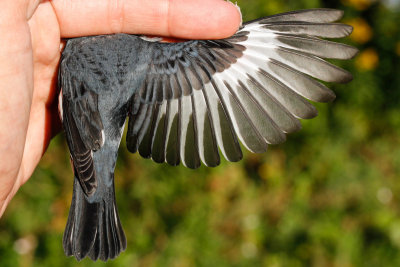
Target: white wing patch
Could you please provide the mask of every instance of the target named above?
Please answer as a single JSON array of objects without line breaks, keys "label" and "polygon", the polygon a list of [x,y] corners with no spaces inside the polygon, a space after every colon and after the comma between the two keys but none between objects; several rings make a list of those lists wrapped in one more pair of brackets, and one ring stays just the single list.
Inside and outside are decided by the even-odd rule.
[{"label": "white wing patch", "polygon": [[[298,131],[301,127],[299,119],[308,119],[317,116],[317,109],[308,101],[327,102],[335,99],[335,94],[318,80],[343,83],[351,81],[352,77],[350,73],[322,59],[350,59],[359,51],[351,46],[326,40],[320,38],[340,38],[351,34],[351,27],[343,24],[331,23],[342,16],[343,12],[329,9],[317,9],[286,13],[269,17],[244,25],[236,35],[225,40],[232,43],[232,47],[202,48],[209,60],[215,53],[216,67],[224,69],[213,74],[210,80],[200,80],[202,85],[190,94],[146,107],[152,109],[146,133],[138,142],[147,145],[140,145],[139,151],[143,156],[152,158],[157,162],[167,162],[172,165],[176,165],[181,161],[186,167],[197,168],[202,162],[208,166],[217,166],[220,162],[218,147],[228,161],[239,161],[242,157],[239,141],[249,150],[256,153],[265,152],[269,144],[277,144],[285,141],[287,133]],[[193,77],[189,77],[188,70],[184,69],[175,75],[184,82],[196,81]],[[238,55],[233,64],[223,56],[232,57],[232,55]],[[240,53],[235,52],[235,45],[246,48]],[[199,73],[205,69],[196,71]]]},{"label": "white wing patch", "polygon": [[60,89],[60,92],[58,96],[58,110],[60,121],[63,122],[63,113],[62,98],[63,98],[62,93],[62,89]]}]

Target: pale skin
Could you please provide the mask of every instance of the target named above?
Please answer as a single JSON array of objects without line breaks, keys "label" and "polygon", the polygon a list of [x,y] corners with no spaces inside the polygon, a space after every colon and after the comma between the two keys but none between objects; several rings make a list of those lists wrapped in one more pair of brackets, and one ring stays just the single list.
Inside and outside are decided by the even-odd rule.
[{"label": "pale skin", "polygon": [[239,12],[233,4],[220,0],[55,0],[1,0],[0,5],[0,203],[0,218],[10,201],[17,191],[31,176],[47,148],[51,138],[61,130],[57,111],[56,80],[63,38],[102,34],[120,33],[145,34],[167,36],[190,39],[215,39],[228,37],[238,29],[241,20]]}]

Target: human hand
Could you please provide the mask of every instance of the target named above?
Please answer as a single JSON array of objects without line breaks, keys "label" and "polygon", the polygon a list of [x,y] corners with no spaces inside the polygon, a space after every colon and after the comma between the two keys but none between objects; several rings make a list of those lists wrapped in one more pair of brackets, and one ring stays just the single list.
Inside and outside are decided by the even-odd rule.
[{"label": "human hand", "polygon": [[58,117],[56,96],[57,70],[61,52],[62,38],[67,38],[90,35],[107,34],[123,32],[127,33],[169,36],[190,39],[214,39],[228,37],[237,30],[240,22],[240,15],[235,6],[228,2],[220,0],[149,0],[145,1],[135,0],[51,0],[25,0],[21,1],[3,0],[0,4],[0,172],[0,217],[4,212],[6,207],[19,188],[29,179],[46,149],[52,136],[60,131],[60,123]]}]

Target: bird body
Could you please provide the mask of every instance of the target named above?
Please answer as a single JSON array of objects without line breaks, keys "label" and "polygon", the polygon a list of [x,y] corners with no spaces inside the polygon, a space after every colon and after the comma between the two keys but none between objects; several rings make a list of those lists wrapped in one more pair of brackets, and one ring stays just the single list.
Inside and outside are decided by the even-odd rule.
[{"label": "bird body", "polygon": [[328,82],[349,82],[352,78],[351,74],[323,60],[322,58],[349,59],[357,53],[356,49],[347,45],[328,41],[321,38],[340,38],[349,35],[353,29],[349,26],[332,22],[341,18],[344,12],[328,9],[315,9],[285,13],[245,23],[233,37],[220,40],[195,40],[177,43],[164,43],[141,36],[124,34],[85,37],[68,40],[60,64],[59,85],[62,90],[62,117],[75,175],[74,192],[63,243],[66,255],[73,255],[79,260],[87,256],[94,260],[114,258],[127,247],[115,203],[114,186],[114,169],[126,118],[129,117],[127,136],[127,148],[159,163],[166,162],[174,166],[181,163],[190,168],[197,168],[203,163],[208,166],[217,166],[220,162],[220,153],[231,162],[242,159],[241,143],[250,151],[258,153],[265,152],[269,144],[284,143],[287,134],[299,130],[301,125],[298,119],[308,119],[317,115],[317,111],[306,99],[319,102],[333,101],[335,94],[321,83],[311,77]]}]

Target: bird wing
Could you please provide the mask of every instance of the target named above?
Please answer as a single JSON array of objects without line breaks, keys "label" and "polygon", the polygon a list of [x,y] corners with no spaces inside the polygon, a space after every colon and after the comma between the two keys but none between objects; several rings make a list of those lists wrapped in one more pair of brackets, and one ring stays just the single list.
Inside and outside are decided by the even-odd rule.
[{"label": "bird wing", "polygon": [[[66,51],[63,55],[60,66],[59,87],[62,88],[62,113],[63,125],[66,135],[67,142],[70,149],[70,154],[75,174],[79,181],[85,194],[89,196],[95,192],[97,187],[97,180],[93,160],[93,151],[100,149],[104,142],[103,126],[98,109],[98,94],[88,86],[88,82],[84,75],[86,66],[71,63],[69,55]],[[74,57],[81,55],[74,52]],[[80,62],[86,62],[83,58]]]},{"label": "bird wing", "polygon": [[243,157],[239,141],[249,150],[256,153],[265,152],[268,144],[277,144],[285,141],[286,134],[299,130],[301,125],[298,119],[309,119],[317,115],[317,110],[306,99],[318,102],[327,102],[335,99],[335,94],[323,84],[311,77],[328,82],[348,83],[353,77],[350,73],[322,59],[350,59],[357,53],[357,49],[347,45],[325,40],[320,38],[339,38],[347,36],[352,32],[352,27],[344,24],[333,23],[342,17],[343,11],[327,9],[314,9],[281,14],[260,19],[247,23],[232,37],[220,40],[198,40],[179,43],[166,43],[154,42],[151,57],[152,61],[146,79],[133,97],[128,127],[127,142],[128,149],[133,153],[137,151],[145,158],[151,158],[156,162],[166,162],[172,165],[178,165],[181,161],[186,167],[197,168],[203,163],[208,166],[217,166],[220,162],[219,148],[228,161],[238,161]]}]

